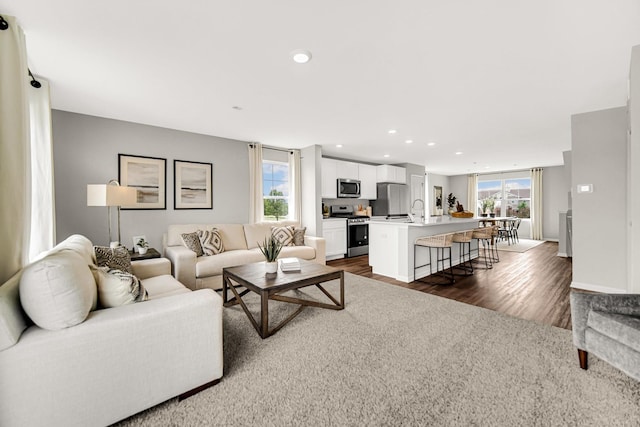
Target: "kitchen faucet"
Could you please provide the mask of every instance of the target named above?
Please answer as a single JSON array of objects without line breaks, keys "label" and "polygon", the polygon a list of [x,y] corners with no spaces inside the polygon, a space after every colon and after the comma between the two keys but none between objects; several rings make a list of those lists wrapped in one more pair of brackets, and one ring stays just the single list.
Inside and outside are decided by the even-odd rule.
[{"label": "kitchen faucet", "polygon": [[420,220],[423,221],[424,221],[425,217],[424,216],[424,202],[423,200],[418,198],[414,200],[411,206],[411,210],[413,214],[413,212],[416,202],[420,202],[421,203],[420,216]]}]

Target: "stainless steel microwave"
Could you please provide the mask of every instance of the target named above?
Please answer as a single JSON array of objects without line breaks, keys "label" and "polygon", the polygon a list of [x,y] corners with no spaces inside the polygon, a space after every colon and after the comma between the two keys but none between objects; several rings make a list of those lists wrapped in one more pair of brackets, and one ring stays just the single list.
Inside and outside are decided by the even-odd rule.
[{"label": "stainless steel microwave", "polygon": [[337,198],[359,198],[361,193],[360,186],[361,188],[361,182],[358,180],[347,179],[337,178]]}]

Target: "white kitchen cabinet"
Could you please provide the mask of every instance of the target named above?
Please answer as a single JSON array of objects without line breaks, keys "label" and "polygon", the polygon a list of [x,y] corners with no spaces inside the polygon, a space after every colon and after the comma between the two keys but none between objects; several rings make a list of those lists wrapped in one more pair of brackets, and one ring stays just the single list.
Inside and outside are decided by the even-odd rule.
[{"label": "white kitchen cabinet", "polygon": [[341,161],[336,161],[337,169],[337,178],[358,180],[358,173],[359,175],[358,167],[358,163],[353,162]]},{"label": "white kitchen cabinet", "polygon": [[358,164],[358,178],[361,182],[361,195],[360,199],[373,200],[377,199],[377,170],[376,166],[363,164]]},{"label": "white kitchen cabinet", "polygon": [[346,219],[338,218],[329,219],[323,220],[323,238],[325,239],[326,251],[326,259],[329,260],[343,258],[347,252],[347,230]]},{"label": "white kitchen cabinet", "polygon": [[338,161],[332,159],[322,158],[321,164],[322,188],[322,198],[337,198],[337,165]]},{"label": "white kitchen cabinet", "polygon": [[395,183],[406,184],[406,170],[405,168],[389,165],[381,165],[377,167],[377,183]]}]

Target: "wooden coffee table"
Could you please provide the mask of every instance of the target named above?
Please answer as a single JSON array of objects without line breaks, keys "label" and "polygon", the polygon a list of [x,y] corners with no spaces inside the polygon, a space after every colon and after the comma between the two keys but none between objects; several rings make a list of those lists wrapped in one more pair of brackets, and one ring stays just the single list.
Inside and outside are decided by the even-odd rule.
[{"label": "wooden coffee table", "polygon": [[[227,268],[223,268],[223,287],[222,294],[225,307],[240,304],[255,329],[263,339],[274,334],[295,317],[307,306],[337,310],[344,310],[344,271],[328,266],[307,261],[300,260],[301,270],[296,272],[282,272],[279,268],[277,273],[266,275],[265,270],[265,263],[262,262]],[[269,328],[269,300],[284,302],[301,305],[291,315],[271,330]],[[325,303],[286,296],[280,294],[290,290],[303,288],[314,285],[331,300],[332,304]],[[261,305],[259,325],[241,297],[249,292],[254,292],[260,295]],[[322,287],[321,283],[340,278],[340,295],[338,300]],[[227,298],[229,288],[233,294],[231,299]],[[246,288],[240,292],[237,287]]]}]

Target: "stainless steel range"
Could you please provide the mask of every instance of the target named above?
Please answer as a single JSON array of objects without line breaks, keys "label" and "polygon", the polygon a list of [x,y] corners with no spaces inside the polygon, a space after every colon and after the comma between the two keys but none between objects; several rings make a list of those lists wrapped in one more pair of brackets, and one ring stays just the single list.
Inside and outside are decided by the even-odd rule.
[{"label": "stainless steel range", "polygon": [[347,257],[359,256],[368,254],[368,227],[369,217],[365,216],[355,215],[353,206],[347,205],[339,205],[331,207],[330,217],[347,218]]}]

